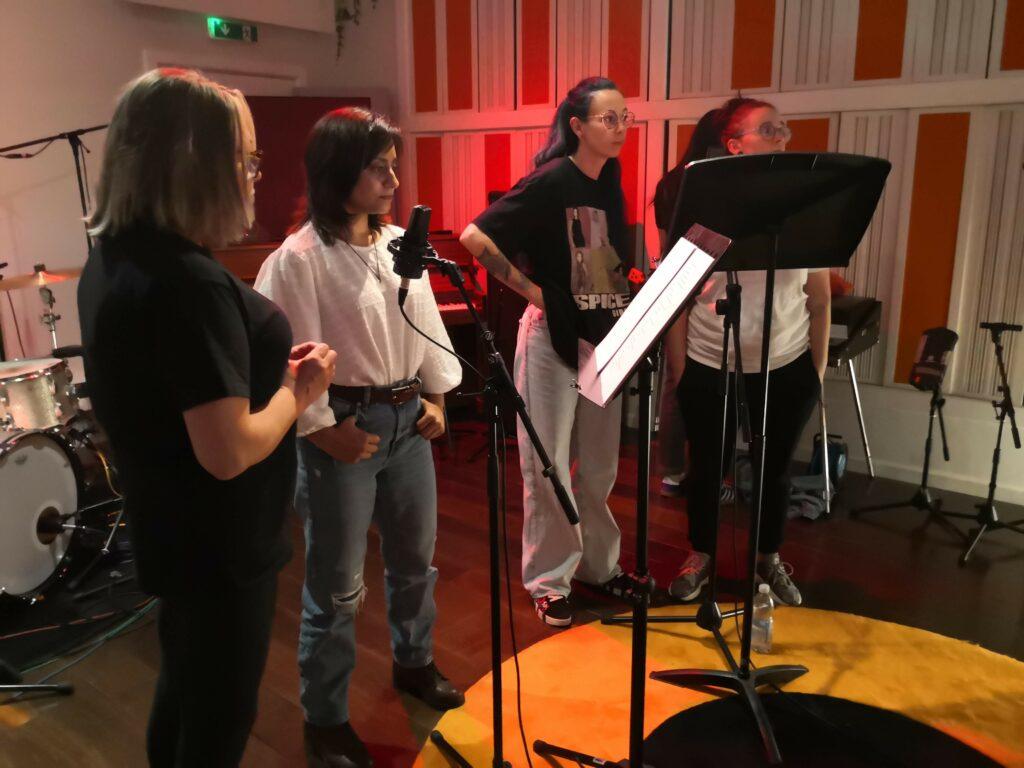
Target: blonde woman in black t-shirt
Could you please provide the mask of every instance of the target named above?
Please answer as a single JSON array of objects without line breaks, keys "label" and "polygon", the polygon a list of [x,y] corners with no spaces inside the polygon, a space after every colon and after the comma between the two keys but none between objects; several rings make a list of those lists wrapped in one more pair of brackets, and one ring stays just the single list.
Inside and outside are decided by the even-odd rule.
[{"label": "blonde woman in black t-shirt", "polygon": [[[619,397],[603,409],[583,398],[573,386],[577,374],[579,341],[597,344],[629,303],[626,230],[618,157],[634,118],[613,81],[590,77],[575,86],[558,108],[547,144],[535,158],[536,169],[468,225],[460,240],[492,275],[530,301],[520,323],[514,366],[515,379],[540,437],[581,517],[580,526],[569,525],[524,430],[519,430],[520,462],[524,481],[523,580],[541,619],[550,626],[565,627],[573,622],[569,597],[573,578],[621,597],[627,581],[619,566],[620,532],[607,503],[617,475],[621,406]],[[513,267],[506,256],[522,253],[529,262],[529,277]]]},{"label": "blonde woman in black t-shirt", "polygon": [[295,487],[295,419],[325,391],[334,371],[335,353],[323,344],[292,345],[291,328],[281,311],[214,261],[209,250],[240,237],[251,223],[259,157],[251,116],[242,96],[188,70],[153,70],[127,85],[109,127],[103,169],[89,232],[98,238],[84,269],[78,294],[86,373],[95,413],[108,434],[116,457],[141,588],[162,598],[159,621],[160,667],[146,741],[151,766],[236,766],[240,761],[256,714],[257,694],[269,646],[278,572],[291,553],[283,522]]}]

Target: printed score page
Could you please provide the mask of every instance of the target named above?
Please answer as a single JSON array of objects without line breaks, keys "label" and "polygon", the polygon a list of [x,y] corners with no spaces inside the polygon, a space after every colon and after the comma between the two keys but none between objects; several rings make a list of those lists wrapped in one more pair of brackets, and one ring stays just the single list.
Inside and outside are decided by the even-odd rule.
[{"label": "printed score page", "polygon": [[579,369],[577,383],[580,393],[603,408],[619,392],[644,355],[660,337],[677,314],[679,309],[698,293],[717,260],[686,239],[681,238],[653,273],[606,336],[596,347],[583,340],[579,342]]}]

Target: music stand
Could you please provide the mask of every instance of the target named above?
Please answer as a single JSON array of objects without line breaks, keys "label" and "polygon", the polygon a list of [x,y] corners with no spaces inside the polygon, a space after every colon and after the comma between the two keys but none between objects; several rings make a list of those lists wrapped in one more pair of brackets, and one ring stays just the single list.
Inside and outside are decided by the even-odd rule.
[{"label": "music stand", "polygon": [[763,685],[779,686],[805,673],[807,668],[795,664],[752,669],[750,658],[756,561],[764,499],[763,473],[766,455],[770,373],[768,366],[776,269],[845,267],[859,244],[875,210],[892,164],[882,159],[834,153],[777,153],[725,157],[698,161],[688,166],[677,200],[668,242],[673,244],[696,222],[732,240],[732,244],[715,268],[720,271],[766,270],[760,370],[764,373],[764,407],[760,423],[754,425],[751,444],[755,495],[749,535],[747,599],[744,608],[741,653],[738,664],[718,628],[712,630],[729,670],[675,670],[651,673],[653,679],[685,687],[726,689],[740,693],[758,725],[770,763],[781,764],[781,754],[757,688]]},{"label": "music stand", "polygon": [[[651,448],[651,405],[657,349],[661,337],[701,290],[717,260],[729,245],[728,240],[695,224],[671,250],[597,348],[581,340],[576,384],[582,396],[603,407],[616,396],[633,372],[637,372],[640,411],[637,433],[637,562],[625,598],[633,604],[630,679],[629,757],[617,765],[645,768],[643,760],[647,615],[654,584],[648,570],[649,471]],[[610,762],[595,756],[536,740],[533,746],[535,753],[544,756],[564,757],[584,766],[607,766]]]}]

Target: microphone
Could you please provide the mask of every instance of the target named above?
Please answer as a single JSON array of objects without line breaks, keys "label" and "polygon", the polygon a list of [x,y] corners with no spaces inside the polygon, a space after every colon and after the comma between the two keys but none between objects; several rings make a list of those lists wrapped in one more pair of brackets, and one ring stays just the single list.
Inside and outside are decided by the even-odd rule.
[{"label": "microphone", "polygon": [[979,328],[1000,333],[1005,331],[1008,332],[1020,332],[1024,327],[1019,324],[1013,324],[1002,322],[981,322]]},{"label": "microphone", "polygon": [[431,253],[432,249],[427,241],[427,233],[432,208],[422,205],[413,206],[404,236],[393,239],[388,245],[388,249],[393,255],[393,271],[402,278],[398,294],[399,307],[403,306],[409,290],[410,280],[421,278],[425,268],[424,257]]}]

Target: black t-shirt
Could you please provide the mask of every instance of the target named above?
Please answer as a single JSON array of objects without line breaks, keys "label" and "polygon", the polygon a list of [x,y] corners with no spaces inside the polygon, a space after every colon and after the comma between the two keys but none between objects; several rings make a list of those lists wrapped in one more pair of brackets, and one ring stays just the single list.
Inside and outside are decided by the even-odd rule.
[{"label": "black t-shirt", "polygon": [[486,209],[473,221],[509,259],[523,253],[527,259],[529,276],[543,291],[546,317],[554,349],[573,368],[578,367],[578,338],[596,344],[604,337],[629,302],[626,230],[619,164],[613,161],[606,162],[597,181],[588,177],[567,157],[553,159],[519,181],[509,192]]},{"label": "black t-shirt", "polygon": [[235,278],[203,248],[172,233],[141,225],[113,237],[101,238],[89,257],[80,282],[78,296],[87,383],[96,416],[108,434],[118,470],[141,585],[146,591],[163,595],[201,589],[217,582],[245,586],[279,570],[291,555],[283,523],[293,495],[296,467],[294,426],[269,457],[229,481],[218,481],[198,464],[185,426],[183,411],[226,397],[247,397],[254,412],[265,406],[281,385],[293,339],[286,317],[274,304]]}]

